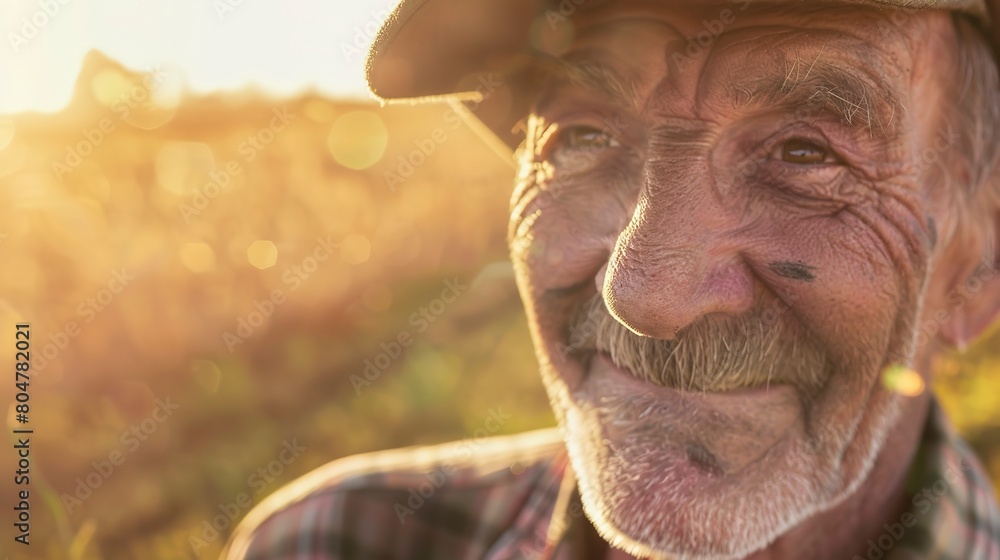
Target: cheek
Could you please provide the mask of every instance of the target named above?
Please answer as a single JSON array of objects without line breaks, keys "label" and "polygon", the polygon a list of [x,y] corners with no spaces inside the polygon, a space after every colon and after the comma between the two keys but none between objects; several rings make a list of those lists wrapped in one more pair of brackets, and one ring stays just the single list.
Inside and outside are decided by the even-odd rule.
[{"label": "cheek", "polygon": [[605,165],[601,170],[576,179],[555,176],[550,180],[529,188],[512,210],[510,247],[512,259],[521,281],[527,283],[532,292],[578,288],[588,281],[592,282],[596,274],[606,262],[619,234],[628,222],[634,207],[637,190],[614,165]]},{"label": "cheek", "polygon": [[799,322],[821,339],[835,362],[856,367],[865,372],[877,371],[884,361],[897,359],[895,345],[902,341],[895,338],[908,312],[915,310],[917,304],[908,301],[901,271],[885,247],[885,240],[872,229],[859,224],[849,215],[798,220],[786,222],[755,259],[771,263],[776,258],[801,261],[814,268],[814,279],[809,282],[796,282],[771,276],[769,288],[789,304]]}]

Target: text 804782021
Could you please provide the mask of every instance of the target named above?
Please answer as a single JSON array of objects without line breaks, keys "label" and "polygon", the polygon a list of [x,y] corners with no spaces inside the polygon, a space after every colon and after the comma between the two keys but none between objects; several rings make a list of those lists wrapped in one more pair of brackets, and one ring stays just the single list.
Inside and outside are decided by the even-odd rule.
[{"label": "text 804782021", "polygon": [[[24,427],[12,429],[15,442],[13,446],[17,454],[17,462],[14,479],[15,484],[19,487],[17,492],[16,503],[13,508],[15,515],[14,526],[18,529],[15,541],[24,545],[30,544],[30,436],[34,429]],[[15,324],[15,389],[14,419],[20,424],[24,425],[28,424],[30,407],[29,403],[30,367],[30,324]]]}]

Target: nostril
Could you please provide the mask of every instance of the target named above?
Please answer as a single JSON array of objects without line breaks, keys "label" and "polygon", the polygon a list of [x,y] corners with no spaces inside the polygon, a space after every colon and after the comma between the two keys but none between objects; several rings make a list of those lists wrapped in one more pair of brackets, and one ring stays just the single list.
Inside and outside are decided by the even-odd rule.
[{"label": "nostril", "polygon": [[608,269],[608,263],[606,262],[599,270],[595,276],[595,285],[598,293],[603,293]]}]

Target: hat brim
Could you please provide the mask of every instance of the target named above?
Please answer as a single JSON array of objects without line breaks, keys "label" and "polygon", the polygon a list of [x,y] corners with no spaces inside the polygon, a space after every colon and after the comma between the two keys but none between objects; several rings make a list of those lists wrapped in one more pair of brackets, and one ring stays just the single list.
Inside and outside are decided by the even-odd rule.
[{"label": "hat brim", "polygon": [[[550,27],[546,18],[560,13],[560,2],[545,0],[402,0],[379,31],[369,52],[366,68],[367,81],[372,95],[382,102],[460,101],[509,150],[515,148],[523,137],[519,124],[529,111],[526,96],[518,94],[530,86],[532,62],[541,52],[536,47],[539,33]],[[831,0],[837,2],[892,8],[960,10],[971,13],[985,22],[989,21],[988,2],[995,15],[1000,9],[1000,0]],[[561,0],[561,4],[596,9],[615,0]],[[1000,37],[1000,17],[993,17],[994,37]],[[693,0],[661,0],[666,3],[689,3]]]}]

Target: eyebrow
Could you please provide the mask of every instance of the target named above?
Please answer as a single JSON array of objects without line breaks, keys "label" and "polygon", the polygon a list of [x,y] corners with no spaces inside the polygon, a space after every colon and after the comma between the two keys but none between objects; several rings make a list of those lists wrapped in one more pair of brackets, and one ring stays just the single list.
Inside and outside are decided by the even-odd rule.
[{"label": "eyebrow", "polygon": [[568,86],[579,87],[602,95],[620,104],[631,106],[637,94],[637,88],[633,79],[619,72],[602,60],[601,51],[595,50],[577,51],[567,58],[538,56],[539,68],[542,73],[540,93],[537,102],[540,107],[551,101],[557,86]]},{"label": "eyebrow", "polygon": [[831,112],[839,117],[841,121],[851,127],[865,129],[871,136],[877,131],[887,137],[897,136],[898,129],[897,112],[901,112],[903,107],[887,84],[877,75],[851,67],[821,62],[818,57],[811,62],[797,59],[783,73],[735,84],[732,88],[739,105],[789,105],[808,109],[807,114],[818,114],[823,111]]}]

